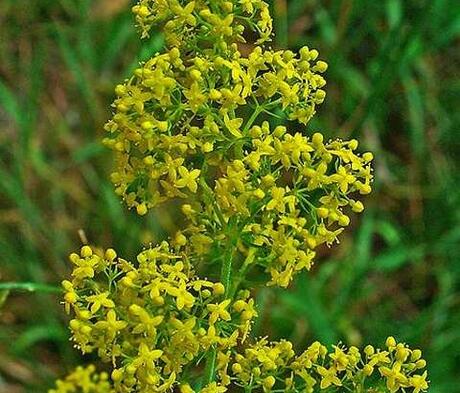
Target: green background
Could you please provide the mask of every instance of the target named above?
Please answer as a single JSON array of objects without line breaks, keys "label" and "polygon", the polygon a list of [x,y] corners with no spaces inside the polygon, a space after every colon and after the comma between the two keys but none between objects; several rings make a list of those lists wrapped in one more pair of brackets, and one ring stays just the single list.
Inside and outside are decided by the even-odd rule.
[{"label": "green background", "polygon": [[[321,249],[313,272],[300,275],[288,291],[265,289],[257,290],[260,318],[255,327],[255,334],[292,340],[299,349],[316,339],[331,343],[382,345],[388,334],[423,350],[428,361],[432,393],[460,393],[460,189],[459,185],[460,76],[460,3],[455,0],[272,0],[276,37],[274,46],[295,48],[305,45],[319,49],[321,58],[329,63],[327,98],[305,132],[321,131],[328,136],[359,139],[362,151],[371,150],[375,156],[375,191],[365,199],[366,211],[353,219],[339,246]],[[128,0],[1,0],[0,5],[0,288],[6,282],[33,282],[52,286],[38,286],[36,291],[0,289],[0,392],[45,392],[56,376],[62,376],[83,359],[70,343],[64,310],[52,288],[69,274],[68,253],[79,248],[83,239],[102,247],[114,246],[123,257],[132,257],[147,243],[158,240],[175,227],[170,215],[153,213],[142,219],[124,209],[109,181],[111,155],[101,145],[103,123],[109,118],[114,85],[124,79],[138,63],[161,49],[162,35],[156,34],[142,44],[136,36]]]}]

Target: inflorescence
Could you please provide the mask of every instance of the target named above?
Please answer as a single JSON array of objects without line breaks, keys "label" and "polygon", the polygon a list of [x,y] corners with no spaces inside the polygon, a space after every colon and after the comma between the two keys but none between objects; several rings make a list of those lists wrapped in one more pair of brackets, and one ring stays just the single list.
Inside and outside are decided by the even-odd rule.
[{"label": "inflorescence", "polygon": [[[85,353],[95,353],[107,366],[108,372],[97,373],[94,366],[79,367],[49,393],[163,392],[170,391],[214,393],[230,390],[292,392],[341,391],[366,392],[422,392],[428,388],[421,352],[389,338],[384,349],[335,346],[330,350],[317,341],[298,355],[289,341],[270,342],[266,338],[254,339],[249,332],[258,312],[247,285],[250,271],[266,272],[266,284],[287,287],[296,273],[311,268],[318,245],[332,245],[350,221],[350,212],[361,213],[365,206],[355,197],[371,193],[373,153],[358,154],[358,141],[325,140],[320,132],[307,134],[305,127],[325,98],[323,73],[328,69],[316,50],[303,47],[298,53],[266,47],[273,34],[268,4],[261,0],[141,0],[132,8],[143,38],[149,36],[154,28],[162,28],[166,51],[141,64],[130,78],[115,88],[114,117],[105,126],[108,135],[103,142],[115,153],[116,167],[111,177],[117,192],[140,216],[168,201],[179,201],[185,224],[168,240],[141,252],[134,263],[118,257],[113,248],[103,251],[87,246],[69,257],[73,265],[72,279],[63,281],[66,311],[71,314],[70,328],[75,346]],[[220,280],[199,278],[195,270],[203,266],[220,266]]]}]

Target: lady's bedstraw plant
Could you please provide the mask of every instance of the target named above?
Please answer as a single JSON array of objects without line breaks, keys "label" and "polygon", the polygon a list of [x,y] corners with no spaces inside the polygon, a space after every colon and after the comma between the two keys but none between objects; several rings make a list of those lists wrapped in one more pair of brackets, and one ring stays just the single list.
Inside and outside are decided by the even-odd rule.
[{"label": "lady's bedstraw plant", "polygon": [[[419,392],[427,390],[425,363],[419,350],[413,350],[389,337],[384,349],[335,346],[330,350],[317,341],[297,355],[289,341],[270,342],[265,338],[256,340],[249,335],[257,310],[248,288],[254,286],[253,275],[265,277],[266,284],[287,287],[295,274],[311,268],[317,246],[334,242],[350,221],[348,211],[361,212],[364,206],[354,196],[371,192],[371,153],[357,154],[358,141],[325,141],[321,133],[306,135],[305,126],[325,97],[323,76],[328,64],[318,60],[318,51],[304,47],[297,53],[287,50],[274,50],[266,46],[272,34],[272,22],[267,4],[260,0],[142,0],[132,8],[144,38],[153,26],[162,26],[166,50],[142,64],[126,82],[117,86],[113,118],[107,123],[105,144],[116,153],[116,168],[112,176],[118,194],[141,215],[171,199],[180,203],[185,225],[168,240],[141,252],[135,261],[123,260],[111,248],[103,252],[87,246],[69,257],[74,267],[71,280],[63,282],[66,310],[74,317],[70,322],[73,342],[84,353],[96,353],[110,372],[95,373],[94,365],[76,370],[49,392],[183,392],[267,391],[282,392]],[[218,269],[220,281],[199,278],[194,271],[204,271],[212,278]],[[248,37],[255,45],[246,44],[244,55],[239,49]]]}]

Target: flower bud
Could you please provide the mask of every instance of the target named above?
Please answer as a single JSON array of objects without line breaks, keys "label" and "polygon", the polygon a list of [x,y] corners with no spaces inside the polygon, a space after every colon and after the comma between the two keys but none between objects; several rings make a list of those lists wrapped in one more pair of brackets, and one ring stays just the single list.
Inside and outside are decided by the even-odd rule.
[{"label": "flower bud", "polygon": [[213,284],[213,295],[218,296],[223,295],[225,292],[225,288],[223,284],[219,282],[220,283],[217,283]]},{"label": "flower bud", "polygon": [[86,258],[91,257],[93,253],[91,247],[90,247],[86,245],[81,248],[81,252],[80,253],[81,257]]},{"label": "flower bud", "polygon": [[275,380],[274,376],[269,376],[265,378],[264,377],[263,383],[263,387],[266,389],[270,389],[275,385],[276,379]]},{"label": "flower bud", "polygon": [[117,255],[114,249],[110,248],[106,250],[105,254],[105,258],[110,261],[113,261],[117,256]]},{"label": "flower bud", "polygon": [[387,347],[391,349],[392,348],[396,347],[397,344],[395,338],[391,336],[390,336],[386,339],[386,343],[385,343]]},{"label": "flower bud", "polygon": [[148,210],[146,205],[145,203],[141,203],[136,206],[136,210],[138,214],[142,216],[146,214]]}]

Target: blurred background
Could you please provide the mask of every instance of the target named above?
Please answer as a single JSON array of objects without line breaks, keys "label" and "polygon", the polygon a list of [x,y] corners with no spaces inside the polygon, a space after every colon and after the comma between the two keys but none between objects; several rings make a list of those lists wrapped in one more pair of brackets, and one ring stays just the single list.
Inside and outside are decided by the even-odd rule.
[{"label": "blurred background", "polygon": [[[329,64],[326,102],[308,127],[309,133],[319,130],[329,136],[359,139],[362,151],[373,150],[375,157],[375,192],[365,199],[366,211],[354,220],[338,246],[322,249],[312,273],[300,275],[288,292],[262,288],[257,293],[260,315],[255,334],[292,340],[299,350],[316,338],[330,344],[340,341],[349,345],[382,344],[388,334],[422,349],[428,361],[432,393],[460,393],[460,178],[458,165],[460,157],[460,3],[456,0],[272,0],[276,37],[274,46],[297,48],[304,45],[317,48]],[[68,340],[67,319],[55,288],[69,273],[68,254],[86,241],[104,247],[114,246],[125,258],[132,258],[144,245],[161,238],[175,226],[167,214],[153,213],[142,219],[127,211],[115,195],[109,180],[111,154],[102,147],[103,124],[109,117],[114,85],[124,79],[140,61],[161,50],[162,35],[153,33],[151,39],[141,43],[134,29],[129,0],[0,0],[0,393],[45,392],[56,377],[64,375],[77,364],[92,359],[81,357]],[[5,282],[36,283],[11,290],[5,289]]]}]

